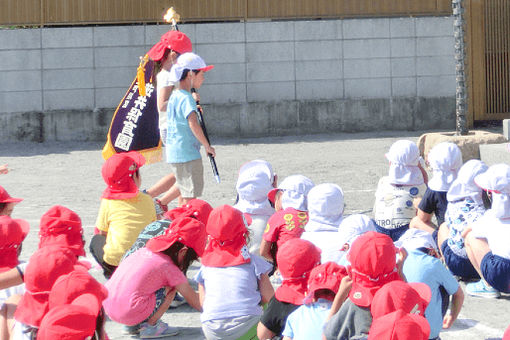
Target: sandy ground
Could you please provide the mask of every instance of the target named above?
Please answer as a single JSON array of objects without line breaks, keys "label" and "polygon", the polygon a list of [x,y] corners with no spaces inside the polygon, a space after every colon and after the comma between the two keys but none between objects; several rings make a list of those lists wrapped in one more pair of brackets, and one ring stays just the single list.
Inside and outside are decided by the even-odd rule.
[{"label": "sandy ground", "polygon": [[[213,139],[217,153],[217,162],[222,181],[217,185],[211,173],[208,160],[204,158],[205,180],[205,189],[203,198],[215,206],[223,204],[233,204],[235,196],[235,183],[240,165],[249,160],[262,159],[269,161],[281,180],[291,174],[303,174],[309,177],[317,184],[328,182],[339,184],[345,190],[346,214],[357,212],[371,214],[374,201],[374,193],[378,179],[387,173],[387,162],[384,155],[394,141],[404,138],[416,141],[421,132],[382,132],[375,133],[335,134],[253,139]],[[12,196],[24,198],[14,211],[13,217],[30,221],[31,231],[23,247],[22,259],[27,259],[37,247],[38,227],[40,216],[56,203],[76,211],[82,217],[86,240],[90,241],[104,184],[100,171],[103,160],[100,153],[102,143],[17,143],[0,145],[0,164],[9,163],[10,173],[0,177],[0,185],[4,186]],[[440,334],[442,339],[500,339],[506,326],[510,323],[510,298],[506,295],[496,301],[467,297],[459,318],[451,329]],[[203,339],[200,326],[199,313],[185,305],[165,313],[163,320],[181,329],[180,334],[171,339]],[[143,189],[148,187],[169,171],[165,162],[142,167]],[[111,339],[127,338],[119,324],[107,322],[106,328]],[[187,276],[192,277],[198,268],[195,264]],[[98,279],[105,281],[97,270],[92,272]]]}]

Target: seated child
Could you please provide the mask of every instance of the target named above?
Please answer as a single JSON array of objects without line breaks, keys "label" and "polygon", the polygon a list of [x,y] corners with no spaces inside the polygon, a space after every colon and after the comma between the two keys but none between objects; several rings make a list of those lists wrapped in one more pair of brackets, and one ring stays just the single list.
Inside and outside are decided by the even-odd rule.
[{"label": "seated child", "polygon": [[310,242],[299,238],[292,238],[283,244],[279,249],[277,255],[278,268],[282,276],[283,281],[280,287],[277,288],[275,295],[271,299],[257,327],[257,335],[259,339],[270,339],[275,336],[280,336],[284,328],[288,316],[302,304],[306,294],[308,279],[313,268],[320,264],[320,250]]},{"label": "seated child", "polygon": [[[428,155],[428,162],[433,173],[433,177],[429,180],[427,189],[423,197],[418,206],[417,216],[412,219],[410,224],[410,228],[415,228],[427,231],[434,234],[434,239],[437,240],[437,229],[444,221],[444,216],[447,206],[447,192],[450,186],[457,177],[457,173],[462,165],[462,155],[460,150],[457,145],[449,142],[443,142],[434,146],[430,151]],[[432,223],[432,214],[436,216],[437,226]]]},{"label": "seated child", "polygon": [[396,258],[396,249],[390,237],[380,233],[370,231],[358,237],[353,243],[347,257],[351,264],[347,269],[349,276],[342,280],[342,285],[346,279],[351,279],[352,287],[346,286],[346,291],[340,287],[330,312],[331,319],[325,323],[324,336],[328,340],[332,339],[339,340],[368,334],[372,320],[370,308],[375,293],[388,282],[401,279]]},{"label": "seated child", "polygon": [[177,330],[160,320],[161,317],[168,308],[177,290],[185,298],[189,305],[200,311],[201,308],[198,295],[189,284],[185,274],[192,262],[202,255],[205,247],[206,239],[205,226],[198,220],[188,217],[175,219],[164,234],[149,240],[145,248],[140,249],[121,262],[119,266],[105,285],[109,293],[108,298],[102,303],[106,313],[112,320],[129,326],[140,325],[140,338],[148,338],[168,336],[177,334]]},{"label": "seated child", "polygon": [[182,217],[188,217],[195,218],[205,225],[212,209],[212,208],[207,202],[200,199],[192,199],[185,205],[181,207],[178,207],[164,213],[164,219],[155,221],[146,226],[142,232],[138,236],[136,240],[131,247],[125,254],[122,259],[123,260],[137,250],[146,246],[149,239],[164,234],[167,229],[173,220]]},{"label": "seated child", "polygon": [[483,190],[474,183],[474,179],[477,175],[486,171],[488,167],[481,161],[473,159],[465,163],[459,171],[457,179],[453,182],[447,194],[448,204],[445,216],[445,223],[441,224],[438,233],[438,243],[447,266],[454,275],[466,280],[475,279],[479,279],[480,277],[468,258],[464,244],[464,230],[476,221],[485,213],[485,209],[482,194]]},{"label": "seated child", "polygon": [[107,186],[103,193],[99,212],[96,222],[96,226],[101,232],[93,236],[90,245],[90,250],[95,259],[102,267],[106,278],[109,279],[119,264],[121,259],[130,248],[146,225],[156,220],[156,214],[154,205],[150,196],[137,190],[141,184],[141,179],[139,169],[145,162],[144,156],[135,151],[125,153],[119,153],[112,156],[103,164],[102,171],[103,178]]},{"label": "seated child", "polygon": [[304,231],[305,226],[308,222],[307,201],[307,194],[314,185],[310,179],[301,175],[293,175],[284,179],[278,188],[271,190],[268,195],[269,200],[274,203],[276,211],[269,219],[264,232],[260,247],[260,255],[275,265],[277,249],[288,240],[294,238],[299,238]]},{"label": "seated child", "polygon": [[[2,215],[0,218],[0,273],[3,273],[11,269],[16,267],[19,263],[18,257],[21,251],[21,245],[28,233],[30,228],[27,221],[19,219],[12,219],[6,215]],[[22,281],[21,284],[2,289],[0,283],[0,309],[2,309],[5,301],[10,296],[18,294],[23,294],[25,290]]]},{"label": "seated child", "polygon": [[4,215],[11,216],[11,215],[16,204],[17,204],[23,200],[23,199],[11,197],[7,192],[1,185],[0,187],[0,215]]},{"label": "seated child", "polygon": [[340,246],[339,251],[339,258],[336,262],[341,265],[348,265],[349,263],[346,257],[346,255],[350,249],[354,241],[360,236],[370,231],[376,231],[376,224],[374,220],[365,215],[361,214],[353,214],[348,216],[343,219],[338,231],[339,236],[338,237],[339,240],[337,244]]},{"label": "seated child", "polygon": [[277,186],[277,177],[274,173],[271,164],[262,160],[253,160],[242,165],[240,169],[236,186],[237,194],[237,203],[233,206],[251,217],[252,222],[249,228],[250,232],[250,241],[248,246],[251,253],[260,254],[260,245],[262,240],[262,236],[268,220],[275,212],[275,210],[267,196],[269,192]]},{"label": "seated child", "polygon": [[466,230],[467,236],[465,240],[465,245],[468,257],[482,279],[481,281],[467,284],[466,291],[470,295],[491,298],[499,297],[501,292],[510,293],[510,246],[508,242],[510,238],[510,166],[506,164],[497,164],[490,167],[486,172],[475,177],[475,183],[480,187],[489,192],[492,200],[491,209],[486,211],[484,215],[471,225],[473,231]]},{"label": "seated child", "polygon": [[[414,229],[410,229],[396,242],[396,246],[405,248],[408,254],[404,262],[403,269],[403,273],[408,282],[421,282],[426,284],[430,287],[432,294],[431,300],[425,312],[425,316],[429,322],[430,326],[430,339],[437,339],[442,328],[449,328],[457,318],[463,304],[464,296],[462,289],[448,269],[446,269],[438,258],[436,244],[431,235],[425,231]],[[453,295],[451,303],[450,311],[447,315],[449,300],[451,295]]]},{"label": "seated child", "polygon": [[399,140],[392,145],[386,156],[389,162],[389,171],[388,176],[382,177],[379,181],[375,195],[374,213],[374,217],[377,224],[377,231],[388,235],[395,241],[409,228],[409,224],[412,218],[416,216],[416,206],[426,190],[427,175],[421,164],[422,159],[417,146],[414,142],[406,140]]},{"label": "seated child", "polygon": [[409,314],[401,310],[398,310],[374,320],[369,332],[368,340],[399,340],[404,339],[421,340],[425,340],[429,339],[430,327],[426,319],[422,316],[414,314]]},{"label": "seated child", "polygon": [[309,219],[301,238],[311,242],[321,250],[321,262],[324,263],[330,261],[337,262],[340,258],[340,245],[338,229],[343,220],[344,202],[344,197],[342,189],[337,184],[325,183],[313,187],[308,194],[308,209]]},{"label": "seated child", "polygon": [[298,308],[288,316],[283,333],[283,340],[316,339],[321,339],[323,326],[330,309],[333,300],[339,288],[341,280],[347,273],[345,267],[339,265],[333,262],[328,262],[315,267],[312,271],[308,280],[308,285],[307,294],[303,305]]},{"label": "seated child", "polygon": [[261,304],[267,303],[275,293],[267,274],[273,268],[270,264],[258,256],[249,253],[247,246],[248,230],[242,212],[228,205],[222,205],[211,212],[206,228],[209,240],[201,260],[202,266],[194,279],[199,283],[199,293],[203,311],[201,315],[202,329],[207,339],[237,339],[246,333],[259,322],[262,311]]}]

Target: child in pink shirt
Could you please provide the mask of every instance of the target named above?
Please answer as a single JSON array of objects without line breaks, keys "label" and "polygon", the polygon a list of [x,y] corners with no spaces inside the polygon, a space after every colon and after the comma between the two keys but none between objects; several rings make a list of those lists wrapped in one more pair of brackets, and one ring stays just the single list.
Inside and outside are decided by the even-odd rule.
[{"label": "child in pink shirt", "polygon": [[205,225],[198,220],[188,217],[175,219],[163,235],[155,237],[148,241],[146,247],[138,250],[121,262],[109,281],[105,285],[109,292],[108,298],[104,301],[103,306],[108,316],[114,321],[130,326],[140,324],[140,338],[152,338],[173,335],[177,333],[175,329],[170,327],[159,319],[168,308],[177,291],[185,298],[189,305],[201,312],[201,308],[198,295],[188,283],[185,274],[190,264],[200,256],[204,251],[206,240]]}]

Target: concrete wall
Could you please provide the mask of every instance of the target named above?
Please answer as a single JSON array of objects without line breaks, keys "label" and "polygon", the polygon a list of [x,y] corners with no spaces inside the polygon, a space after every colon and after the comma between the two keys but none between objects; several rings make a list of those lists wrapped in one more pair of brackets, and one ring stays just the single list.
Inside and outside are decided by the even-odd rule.
[{"label": "concrete wall", "polygon": [[[211,135],[255,136],[332,131],[357,131],[377,129],[405,129],[454,128],[455,83],[453,19],[449,17],[425,17],[421,18],[393,18],[304,21],[192,24],[178,26],[192,39],[196,52],[216,68],[206,75],[206,81],[200,91]],[[146,26],[90,27],[0,30],[0,122],[4,127],[0,133],[0,140],[11,138],[36,140],[103,139],[113,110],[118,104],[134,77],[139,59],[170,26]]]}]

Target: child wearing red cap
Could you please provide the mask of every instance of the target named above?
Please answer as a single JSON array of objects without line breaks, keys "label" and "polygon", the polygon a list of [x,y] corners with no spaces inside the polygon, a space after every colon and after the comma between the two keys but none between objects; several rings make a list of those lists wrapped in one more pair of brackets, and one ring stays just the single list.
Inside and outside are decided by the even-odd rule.
[{"label": "child wearing red cap", "polygon": [[[397,252],[392,240],[389,236],[374,231],[370,231],[356,238],[347,256],[351,264],[348,268],[349,276],[352,281],[352,286],[349,290],[339,289],[330,313],[331,318],[324,327],[324,337],[329,340],[338,340],[368,334],[372,320],[370,309],[374,295],[385,284],[395,280],[401,280],[396,260]],[[344,299],[348,290],[348,298],[344,301]]]},{"label": "child wearing red cap", "polygon": [[425,311],[432,297],[432,292],[427,284],[418,282],[410,283],[398,280],[396,280],[386,284],[376,292],[372,301],[371,308],[371,313],[374,320],[385,315],[393,312],[397,310],[402,310],[407,313],[425,316]]},{"label": "child wearing red cap", "polygon": [[264,232],[260,247],[260,255],[276,265],[277,251],[285,242],[293,238],[299,238],[304,231],[308,220],[307,196],[309,191],[313,188],[314,184],[310,179],[302,175],[293,175],[284,179],[279,186],[268,193],[268,198],[274,204],[276,211],[269,219]]},{"label": "child wearing red cap", "polygon": [[164,234],[153,238],[148,241],[146,247],[138,250],[123,261],[106,284],[109,294],[103,305],[107,314],[111,320],[130,326],[139,325],[140,338],[151,338],[168,336],[177,334],[177,330],[169,326],[159,319],[168,308],[177,290],[185,298],[189,305],[200,311],[201,307],[198,295],[189,284],[185,274],[190,264],[203,254],[206,241],[205,226],[199,221],[189,217],[175,219]]},{"label": "child wearing red cap", "polygon": [[406,313],[400,309],[374,320],[369,332],[368,340],[425,340],[429,339],[430,327],[426,319],[419,315]]},{"label": "child wearing red cap", "polygon": [[192,199],[202,195],[204,182],[203,177],[203,166],[199,147],[203,145],[207,154],[215,156],[215,150],[210,144],[205,136],[197,116],[198,109],[195,101],[190,92],[192,88],[199,89],[204,81],[204,74],[215,66],[205,64],[203,59],[194,53],[188,52],[178,57],[176,63],[171,67],[169,80],[179,83],[178,88],[173,91],[167,106],[167,123],[168,129],[166,141],[166,160],[171,166],[176,176],[176,184],[180,192],[179,201],[179,207],[185,204]]},{"label": "child wearing red cap", "polygon": [[284,340],[292,340],[321,339],[323,327],[335,296],[338,291],[342,278],[347,275],[346,268],[333,262],[326,262],[314,268],[309,276],[307,293],[304,304],[298,308],[288,316],[282,335]]},{"label": "child wearing red cap", "polygon": [[124,153],[119,153],[112,156],[103,164],[102,175],[107,187],[103,192],[98,216],[96,222],[96,226],[100,233],[93,236],[90,245],[90,250],[93,256],[103,269],[105,277],[109,278],[115,270],[124,254],[133,244],[142,230],[150,223],[156,220],[156,214],[154,205],[150,196],[139,191],[141,180],[139,169],[145,162],[144,156],[135,151]]},{"label": "child wearing red cap", "polygon": [[0,188],[0,215],[4,215],[11,216],[13,210],[15,205],[22,201],[24,199],[11,197],[7,192],[1,185]]},{"label": "child wearing red cap", "polygon": [[[177,59],[181,54],[192,51],[192,42],[183,32],[171,30],[162,35],[160,41],[153,46],[147,53],[151,59],[155,60],[155,70],[159,70],[156,77],[157,89],[157,103],[159,115],[159,125],[161,140],[165,146],[167,135],[167,111],[168,101],[173,90],[178,84],[170,79],[170,70],[172,65],[176,63]],[[180,195],[179,189],[175,184],[175,175],[172,172],[164,177],[148,190],[147,193],[154,198],[165,192],[161,199],[156,199],[156,203],[161,209],[162,213],[167,210],[167,204]]]},{"label": "child wearing red cap", "polygon": [[202,266],[195,278],[199,285],[199,292],[203,310],[201,315],[202,329],[207,339],[238,339],[258,323],[262,314],[261,304],[265,304],[275,294],[267,273],[273,269],[271,265],[256,255],[250,254],[247,247],[248,232],[245,219],[240,211],[228,205],[224,205],[213,209],[209,217],[206,228],[209,241],[202,257]]},{"label": "child wearing red cap", "polygon": [[277,254],[278,267],[283,280],[281,286],[276,290],[275,295],[271,299],[258,325],[257,332],[258,339],[271,339],[276,335],[280,336],[284,328],[288,316],[296,309],[303,304],[307,287],[308,279],[313,268],[320,264],[320,258],[321,254],[320,249],[313,245],[311,242],[297,238],[294,238],[289,240],[280,247]]}]

